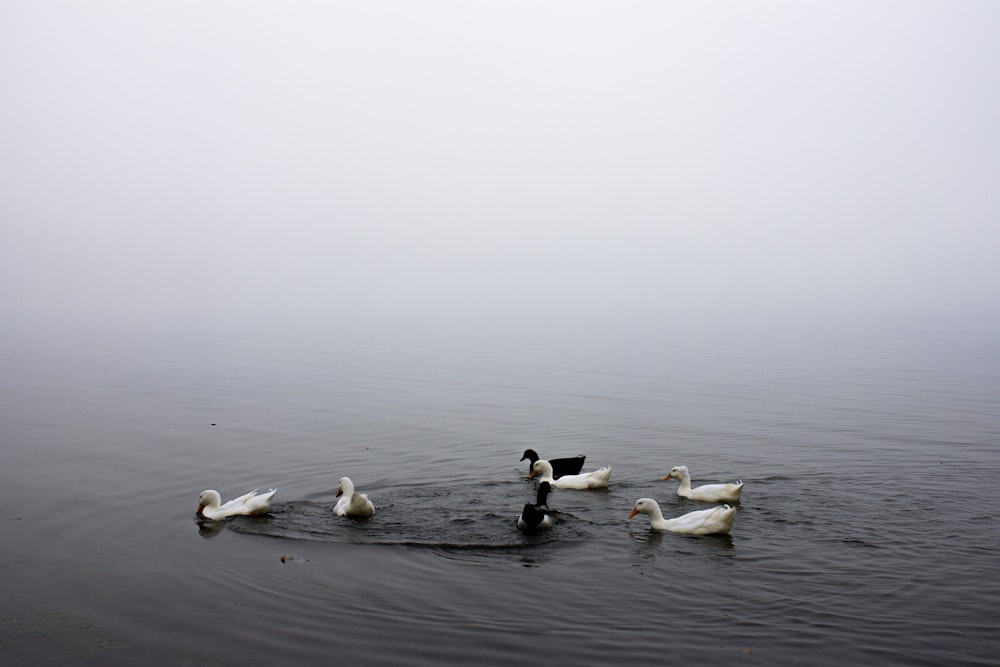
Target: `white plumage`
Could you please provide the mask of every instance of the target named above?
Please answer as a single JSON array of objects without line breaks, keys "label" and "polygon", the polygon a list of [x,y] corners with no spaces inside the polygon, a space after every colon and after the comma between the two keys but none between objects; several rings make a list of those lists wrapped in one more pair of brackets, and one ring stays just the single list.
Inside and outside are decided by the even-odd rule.
[{"label": "white plumage", "polygon": [[630,519],[640,513],[649,515],[651,529],[691,535],[729,534],[737,511],[735,507],[725,505],[703,510],[693,511],[675,518],[665,519],[657,502],[650,498],[642,498],[637,500],[632,511],[627,518]]},{"label": "white plumage", "polygon": [[336,504],[334,510],[335,514],[342,516],[372,516],[375,512],[375,507],[366,494],[356,492],[355,487],[351,479],[345,476],[340,479],[338,489],[336,495],[339,499]]},{"label": "white plumage", "polygon": [[529,478],[533,478],[537,475],[541,475],[541,481],[548,481],[554,488],[565,489],[584,489],[603,488],[607,487],[612,470],[610,465],[591,472],[572,475],[565,475],[557,479],[553,479],[553,470],[551,464],[545,460],[538,460],[533,463]]},{"label": "white plumage", "polygon": [[692,488],[689,470],[686,466],[675,466],[662,480],[678,479],[679,483],[677,495],[693,500],[708,502],[739,502],[744,484],[742,480],[735,483],[721,484],[709,484]]},{"label": "white plumage", "polygon": [[205,490],[200,495],[197,515],[213,520],[221,520],[231,516],[261,514],[270,511],[270,503],[277,489],[271,489],[263,494],[257,495],[257,490],[252,491],[228,502],[221,504],[221,495],[216,490]]}]

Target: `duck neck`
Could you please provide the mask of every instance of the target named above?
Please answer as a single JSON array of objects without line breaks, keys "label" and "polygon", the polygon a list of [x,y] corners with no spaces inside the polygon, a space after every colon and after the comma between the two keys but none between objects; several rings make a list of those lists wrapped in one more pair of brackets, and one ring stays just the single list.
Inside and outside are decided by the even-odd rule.
[{"label": "duck neck", "polygon": [[[553,469],[547,461],[543,465],[539,465],[537,468],[540,472],[538,473],[540,477],[539,483],[548,482],[551,486],[555,486],[553,475]],[[532,469],[535,470],[535,466],[533,465]]]},{"label": "duck neck", "polygon": [[658,529],[663,529],[668,525],[668,521],[664,518],[661,510],[658,505],[654,505],[649,512],[651,526]]},{"label": "duck neck", "polygon": [[221,503],[213,499],[203,506],[199,507],[198,515],[211,517],[214,513],[218,512],[221,508]]},{"label": "duck neck", "polygon": [[679,484],[678,491],[678,495],[685,496],[685,497],[690,495],[692,489],[690,477],[688,476],[684,476],[679,478],[678,477]]}]

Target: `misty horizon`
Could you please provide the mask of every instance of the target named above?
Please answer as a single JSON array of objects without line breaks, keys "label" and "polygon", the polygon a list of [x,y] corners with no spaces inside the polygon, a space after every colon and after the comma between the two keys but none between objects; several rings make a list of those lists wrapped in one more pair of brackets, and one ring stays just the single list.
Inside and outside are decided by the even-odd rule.
[{"label": "misty horizon", "polygon": [[668,328],[679,322],[823,321],[926,322],[961,320],[996,329],[998,322],[1000,128],[999,6],[988,3],[579,3],[468,5],[445,3],[10,3],[0,8],[5,103],[0,110],[2,196],[0,200],[0,298],[7,322],[46,327],[95,322],[124,328],[192,322],[210,327],[282,321],[292,326],[587,326]]}]

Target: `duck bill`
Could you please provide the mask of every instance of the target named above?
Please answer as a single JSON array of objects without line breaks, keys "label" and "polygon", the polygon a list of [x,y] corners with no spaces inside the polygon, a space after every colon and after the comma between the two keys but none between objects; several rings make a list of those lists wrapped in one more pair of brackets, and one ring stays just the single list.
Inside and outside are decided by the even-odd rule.
[{"label": "duck bill", "polygon": [[668,475],[662,478],[663,480],[664,481],[672,479],[672,477],[669,473]]},{"label": "duck bill", "polygon": [[635,509],[634,508],[628,516],[627,519],[630,519],[637,515],[639,513],[638,510]]},{"label": "duck bill", "polygon": [[196,516],[204,516],[203,511],[205,506],[203,505],[199,505],[196,511]]},{"label": "duck bill", "polygon": [[534,479],[537,473],[535,472],[537,471],[532,470],[529,474],[529,480],[532,479]]},{"label": "duck bill", "polygon": [[338,489],[335,495],[335,497],[340,497],[342,494],[343,493],[341,489]]}]

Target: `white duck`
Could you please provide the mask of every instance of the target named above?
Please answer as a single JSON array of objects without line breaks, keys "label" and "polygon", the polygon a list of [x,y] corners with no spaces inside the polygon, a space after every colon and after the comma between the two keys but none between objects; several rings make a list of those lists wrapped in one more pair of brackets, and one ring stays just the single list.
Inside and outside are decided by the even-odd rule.
[{"label": "white duck", "polygon": [[340,498],[337,502],[334,509],[335,514],[342,516],[372,516],[375,512],[375,507],[366,494],[356,492],[355,487],[351,479],[347,476],[340,478],[336,496]]},{"label": "white duck", "polygon": [[708,484],[692,488],[690,475],[687,466],[677,466],[672,468],[663,480],[677,479],[679,482],[678,495],[693,500],[708,502],[739,502],[744,484],[742,480],[735,483],[721,484]]},{"label": "white duck", "polygon": [[557,479],[553,479],[553,470],[551,464],[545,460],[538,460],[533,463],[529,479],[533,479],[537,475],[541,475],[541,481],[550,483],[552,487],[563,489],[584,489],[607,488],[612,469],[610,465],[591,472],[572,475],[565,475]]},{"label": "white duck", "polygon": [[219,521],[232,516],[261,514],[269,511],[271,501],[277,489],[270,489],[267,493],[257,495],[257,489],[223,504],[219,492],[212,490],[203,491],[200,495],[197,514],[211,520]]},{"label": "white duck", "polygon": [[632,511],[627,518],[631,519],[640,513],[650,516],[651,529],[690,535],[728,534],[732,527],[736,513],[736,508],[728,505],[719,506],[709,509],[693,511],[675,518],[665,519],[657,502],[650,498],[642,498],[637,500]]}]

